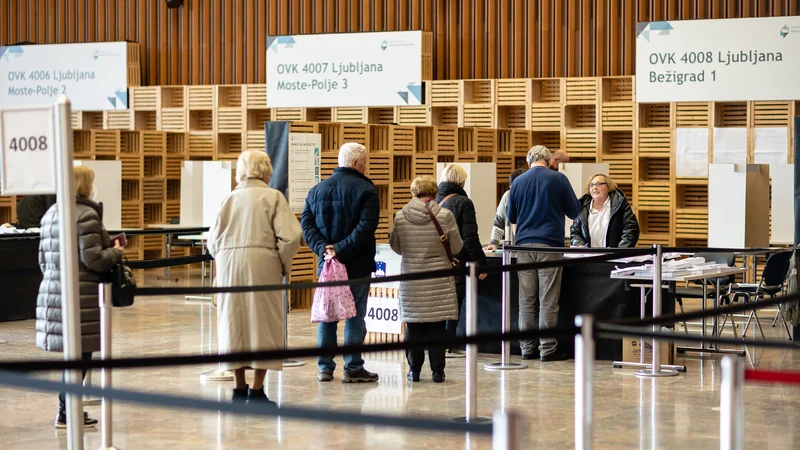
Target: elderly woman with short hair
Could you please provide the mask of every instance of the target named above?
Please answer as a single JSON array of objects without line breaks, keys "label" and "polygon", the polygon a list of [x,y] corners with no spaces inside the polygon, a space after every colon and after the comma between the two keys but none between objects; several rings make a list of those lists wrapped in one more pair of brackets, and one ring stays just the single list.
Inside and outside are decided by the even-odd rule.
[{"label": "elderly woman with short hair", "polygon": [[598,248],[619,247],[628,248],[635,247],[640,233],[638,222],[634,213],[624,194],[617,186],[611,178],[604,174],[595,174],[586,183],[585,195],[580,199],[581,207],[580,213],[571,226],[570,231],[572,246]]},{"label": "elderly woman with short hair", "polygon": [[[211,228],[208,243],[209,252],[216,260],[216,283],[217,287],[232,286],[280,284],[284,275],[289,275],[293,258],[300,246],[302,231],[283,194],[267,186],[273,170],[268,155],[260,151],[245,151],[239,157],[236,168],[237,186],[221,204],[216,220]],[[215,298],[218,311],[218,346],[220,354],[283,349],[285,320],[283,295],[281,291],[218,294]],[[264,393],[264,380],[267,370],[282,370],[282,361],[242,361],[222,363],[221,369],[233,371],[235,379],[232,401],[274,405]],[[248,366],[255,370],[252,388],[246,384],[245,370]]]},{"label": "elderly woman with short hair", "polygon": [[[454,255],[460,251],[463,245],[455,219],[450,211],[439,206],[434,200],[438,192],[435,180],[428,175],[414,179],[411,186],[412,199],[395,217],[390,242],[392,250],[402,256],[401,269],[402,274],[452,269],[445,245],[449,246],[450,252]],[[399,292],[400,320],[406,323],[406,341],[420,343],[443,339],[447,337],[446,321],[457,319],[456,289],[453,277],[436,279],[401,282]],[[445,348],[437,346],[427,346],[433,381],[439,383],[445,381]],[[408,380],[415,382],[419,381],[421,368],[424,362],[424,345],[407,350],[407,358],[410,369]]]}]

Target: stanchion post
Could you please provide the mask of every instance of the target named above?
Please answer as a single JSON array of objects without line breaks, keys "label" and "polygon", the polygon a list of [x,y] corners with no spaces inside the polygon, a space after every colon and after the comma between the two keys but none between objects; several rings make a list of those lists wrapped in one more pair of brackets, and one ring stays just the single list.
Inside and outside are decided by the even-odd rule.
[{"label": "stanchion post", "polygon": [[[662,305],[662,267],[663,259],[662,248],[660,244],[654,244],[655,250],[653,269],[653,317],[655,318],[661,315]],[[652,340],[652,358],[651,369],[644,369],[635,373],[636,376],[645,377],[660,377],[677,376],[679,372],[671,370],[662,370],[660,360],[661,356],[660,347],[658,339],[654,337]],[[652,328],[654,333],[660,332],[661,324],[653,324]],[[641,351],[644,352],[644,339],[641,339]]]},{"label": "stanchion post", "polygon": [[[475,344],[471,343],[466,345],[466,417],[468,422],[477,417],[477,348]],[[468,263],[469,275],[467,282],[467,289],[466,332],[467,336],[473,336],[477,334],[477,265],[474,263]]]},{"label": "stanchion post", "polygon": [[[510,306],[511,292],[511,277],[512,275],[510,271],[505,271],[500,275],[502,276],[501,321],[501,329],[502,333],[509,333],[511,330],[511,310]],[[517,370],[527,368],[527,364],[521,363],[512,363],[510,360],[510,352],[511,342],[504,339],[501,344],[501,361],[484,365],[485,370]],[[511,243],[507,240],[503,241],[502,259],[502,265],[505,267],[511,265],[511,252],[505,248]]]},{"label": "stanchion post", "polygon": [[[76,206],[75,202],[76,194],[73,167],[73,143],[70,102],[65,95],[61,95],[54,106],[54,141],[57,190],[57,205],[60,239],[59,258],[62,308],[62,321],[64,344],[64,360],[81,360],[80,320],[80,312],[78,282],[78,258]],[[81,395],[66,393],[67,442],[69,450],[83,450],[83,408]],[[66,372],[65,380],[68,384],[81,385],[82,374],[80,370],[70,370]]]},{"label": "stanchion post", "polygon": [[521,450],[524,448],[523,444],[525,432],[524,416],[515,412],[506,412],[499,410],[493,414],[492,445],[492,450]]},{"label": "stanchion post", "polygon": [[[284,335],[284,349],[288,349],[288,329],[289,319],[290,301],[289,292],[286,288],[282,292],[283,298],[285,318]],[[306,362],[295,360],[288,359],[283,361],[283,367],[297,367],[304,366]],[[287,276],[283,276],[283,280],[282,281],[284,285],[288,285],[289,281]]]},{"label": "stanchion post", "polygon": [[744,433],[745,425],[744,421],[745,369],[744,360],[734,356],[725,356],[721,363],[722,369],[720,423],[720,450],[744,450]]},{"label": "stanchion post", "polygon": [[575,405],[574,409],[575,446],[576,450],[591,450],[593,446],[593,368],[595,356],[594,325],[592,316],[587,315],[575,316],[575,325],[580,328],[580,333],[575,335]]},{"label": "stanchion post", "polygon": [[[112,358],[112,284],[108,283],[103,283],[99,285],[99,305],[101,314],[100,318],[101,332],[101,360],[108,360]],[[101,400],[101,450],[113,450],[112,405],[112,400],[103,396]],[[112,388],[112,369],[108,368],[103,368],[101,372],[101,386],[104,390]]]}]

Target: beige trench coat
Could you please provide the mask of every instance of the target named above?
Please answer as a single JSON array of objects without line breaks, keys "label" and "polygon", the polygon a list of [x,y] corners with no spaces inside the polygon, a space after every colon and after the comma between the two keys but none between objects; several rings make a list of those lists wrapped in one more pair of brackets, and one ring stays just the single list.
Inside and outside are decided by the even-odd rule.
[{"label": "beige trench coat", "polygon": [[[239,184],[223,202],[215,222],[211,228],[208,243],[209,253],[216,259],[216,286],[235,286],[281,284],[284,273],[289,275],[293,258],[300,246],[302,230],[282,193],[269,187],[263,181],[251,179]],[[225,294],[216,295],[218,347],[220,354],[278,349],[282,349],[284,344],[285,310],[282,291]],[[221,369],[230,370],[248,366],[257,369],[282,370],[282,361],[245,361],[233,363],[223,363]]]}]

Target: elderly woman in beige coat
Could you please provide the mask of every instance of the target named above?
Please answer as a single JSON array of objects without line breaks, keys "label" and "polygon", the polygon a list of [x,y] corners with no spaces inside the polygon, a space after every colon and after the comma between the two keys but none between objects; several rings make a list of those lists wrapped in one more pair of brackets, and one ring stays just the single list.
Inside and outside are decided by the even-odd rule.
[{"label": "elderly woman in beige coat", "polygon": [[[216,220],[210,231],[208,243],[209,253],[215,257],[217,269],[216,286],[239,286],[281,284],[283,276],[289,274],[293,258],[300,246],[302,231],[283,194],[267,185],[273,171],[268,154],[258,151],[244,151],[238,159],[236,170],[237,187],[222,203]],[[220,354],[283,349],[285,320],[283,293],[279,291],[218,294],[215,299],[218,310],[218,345]],[[282,370],[282,361],[244,361],[222,364],[220,369],[233,371],[235,379],[232,402],[265,403],[275,405],[264,394],[264,380],[267,370]],[[255,370],[252,388],[245,383],[245,370],[248,366]]]},{"label": "elderly woman in beige coat", "polygon": [[[415,178],[411,186],[412,200],[396,215],[390,240],[391,248],[402,257],[401,270],[402,274],[448,269],[452,267],[438,230],[431,216],[435,217],[447,239],[443,243],[449,245],[452,255],[458,254],[463,245],[455,218],[449,210],[440,207],[435,201],[438,191],[435,179],[429,175]],[[452,277],[448,278],[401,282],[399,291],[400,319],[406,323],[406,341],[424,342],[447,338],[446,320],[457,320],[456,286]],[[427,346],[433,381],[439,383],[445,381],[445,347]],[[424,362],[424,350],[423,345],[407,350],[407,360],[410,367],[408,379],[414,382],[419,381],[421,368]]]}]

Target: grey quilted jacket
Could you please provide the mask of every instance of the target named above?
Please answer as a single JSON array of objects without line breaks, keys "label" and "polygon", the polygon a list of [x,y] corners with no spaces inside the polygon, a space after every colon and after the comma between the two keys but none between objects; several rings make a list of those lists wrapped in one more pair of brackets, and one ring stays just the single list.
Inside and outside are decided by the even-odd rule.
[{"label": "grey quilted jacket", "polygon": [[[87,199],[78,198],[76,207],[79,255],[79,280],[81,335],[81,351],[85,353],[100,351],[100,315],[98,301],[98,286],[104,274],[110,271],[121,259],[122,253],[112,246],[109,235],[102,224],[102,206]],[[37,301],[36,318],[36,342],[38,348],[48,351],[63,352],[61,293],[60,283],[59,238],[57,205],[53,205],[42,218],[40,235],[39,262],[44,277],[40,285]]]},{"label": "grey quilted jacket", "polygon": [[[390,241],[391,248],[402,257],[401,270],[403,274],[447,269],[452,268],[435,226],[426,211],[428,207],[434,214],[447,236],[451,251],[455,255],[464,247],[455,219],[451,212],[432,201],[427,203],[414,197],[403,209],[396,214]],[[457,320],[457,305],[455,284],[453,277],[442,279],[435,279],[401,282],[399,293],[400,317],[403,322],[435,322],[449,320]]]}]

